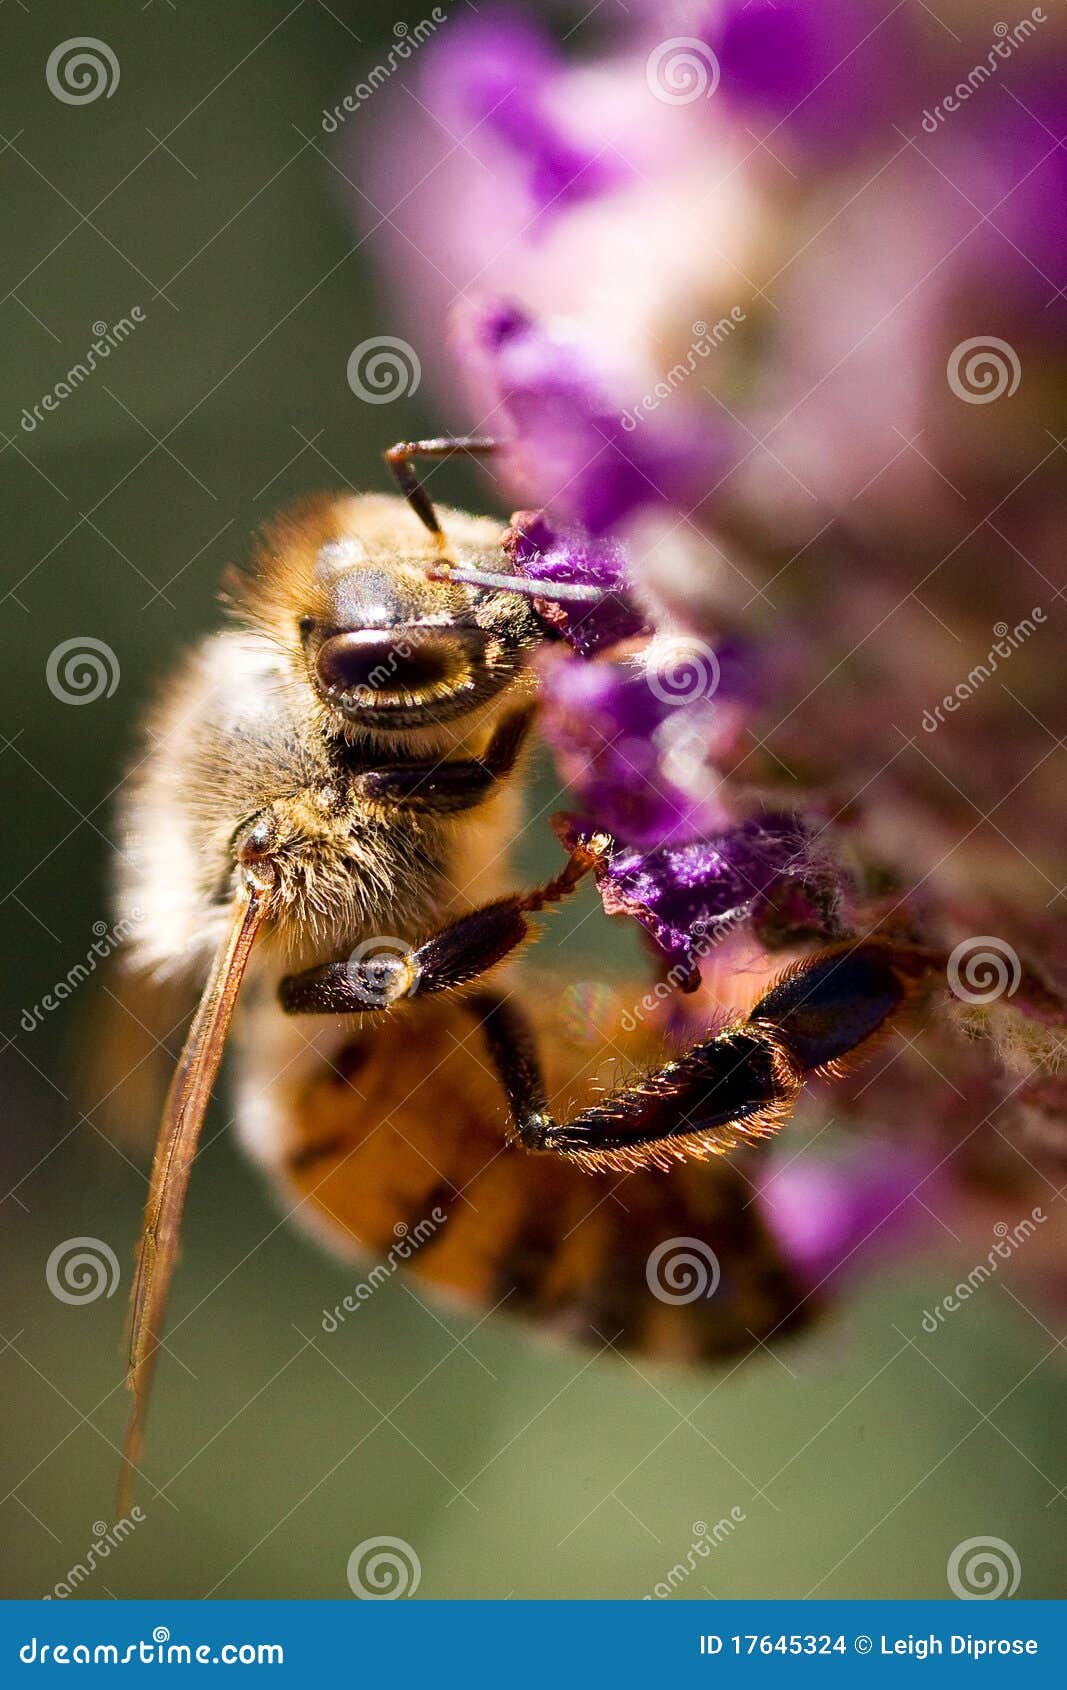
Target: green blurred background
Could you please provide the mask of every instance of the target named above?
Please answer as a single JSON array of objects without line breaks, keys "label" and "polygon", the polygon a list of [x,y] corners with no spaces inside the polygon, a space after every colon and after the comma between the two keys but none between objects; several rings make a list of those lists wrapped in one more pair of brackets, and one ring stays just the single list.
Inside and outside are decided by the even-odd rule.
[{"label": "green blurred background", "polygon": [[[144,1194],[144,1172],[83,1120],[92,984],[28,1033],[21,1016],[90,949],[94,922],[107,921],[112,802],[145,697],[182,642],[214,622],[219,570],[258,522],[286,499],[324,485],[382,486],[379,450],[393,439],[470,420],[420,394],[384,407],[360,405],[345,382],[348,353],[367,335],[394,333],[425,344],[441,325],[397,321],[376,277],[374,236],[359,244],[321,147],[320,114],[380,57],[402,12],[379,5],[256,0],[78,8],[40,1],[0,12],[3,103],[4,564],[3,763],[5,782],[3,1049],[2,1502],[6,1597],[42,1595],[84,1557],[111,1508],[122,1422],[121,1341],[128,1266]],[[84,1596],[348,1597],[347,1557],[367,1537],[401,1537],[421,1558],[421,1597],[641,1597],[687,1556],[695,1522],[745,1517],[678,1590],[679,1596],[944,1596],[947,1555],[965,1537],[1004,1537],[1021,1557],[1020,1596],[1062,1595],[1063,1363],[1050,1332],[993,1284],[931,1340],[919,1323],[958,1275],[943,1259],[884,1269],[834,1322],[783,1352],[752,1357],[732,1374],[641,1379],[624,1364],[545,1349],[508,1325],[429,1312],[396,1277],[332,1337],[318,1323],[358,1280],[279,1221],[270,1195],[234,1148],[219,1107],[193,1182],[172,1323],[181,1322],[154,1401],[148,1469],[170,1501],[144,1497],[146,1523],[79,1588]],[[114,96],[81,107],[57,102],[44,83],[48,53],[75,31],[107,38],[122,67]],[[81,1234],[107,1241],[124,1267],[116,1295],[73,1307],[48,1292],[44,1267],[55,1244]],[[83,634],[108,642],[122,667],[114,695],[78,709],[51,696],[44,669],[56,644]],[[95,321],[113,322],[138,304],[147,320],[90,380],[30,434],[18,420],[89,346]],[[559,961],[572,979],[611,980],[619,950],[606,922],[591,920]],[[359,112],[356,149],[375,146],[373,103]],[[548,837],[524,848],[529,870],[555,859]],[[449,491],[477,496],[458,470]]]}]

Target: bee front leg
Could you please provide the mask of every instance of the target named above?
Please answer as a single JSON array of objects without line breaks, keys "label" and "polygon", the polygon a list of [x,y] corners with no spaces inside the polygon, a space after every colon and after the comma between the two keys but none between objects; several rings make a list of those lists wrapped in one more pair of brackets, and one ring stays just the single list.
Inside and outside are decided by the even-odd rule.
[{"label": "bee front leg", "polygon": [[454,761],[415,762],[371,769],[360,776],[358,782],[361,793],[377,803],[393,803],[437,813],[449,813],[477,807],[514,769],[532,723],[533,712],[531,708],[511,713],[497,726],[483,755],[479,758]]},{"label": "bee front leg", "polygon": [[289,1013],[363,1013],[387,1008],[401,1000],[414,999],[460,987],[483,975],[532,935],[528,918],[569,895],[605,852],[609,844],[605,836],[593,836],[572,853],[560,874],[540,888],[500,899],[462,916],[407,955],[384,954],[363,960],[338,961],[284,978],[278,990],[282,1007]]}]

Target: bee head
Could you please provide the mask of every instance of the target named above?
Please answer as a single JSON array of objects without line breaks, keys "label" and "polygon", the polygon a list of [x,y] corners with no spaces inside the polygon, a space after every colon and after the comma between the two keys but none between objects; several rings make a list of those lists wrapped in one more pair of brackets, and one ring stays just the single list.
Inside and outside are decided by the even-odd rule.
[{"label": "bee head", "polygon": [[[267,533],[265,550],[237,582],[228,581],[228,595],[240,614],[285,645],[295,670],[308,681],[322,709],[327,730],[351,738],[361,734],[430,727],[473,712],[515,686],[531,686],[523,655],[544,636],[528,601],[513,593],[434,579],[431,572],[438,559],[432,540],[402,498],[369,495],[317,501],[283,518]],[[461,560],[500,572],[509,568],[500,546],[501,525],[451,510],[445,514],[451,539]]]}]

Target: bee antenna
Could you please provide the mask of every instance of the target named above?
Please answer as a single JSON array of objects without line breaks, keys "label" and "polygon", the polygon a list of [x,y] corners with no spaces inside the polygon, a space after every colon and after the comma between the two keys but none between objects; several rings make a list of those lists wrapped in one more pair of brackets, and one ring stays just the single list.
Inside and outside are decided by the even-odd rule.
[{"label": "bee antenna", "polygon": [[485,457],[500,449],[500,442],[492,438],[476,436],[446,436],[411,442],[400,442],[384,451],[383,457],[408,503],[436,541],[442,556],[448,557],[448,544],[433,502],[415,473],[412,460],[421,457],[441,460],[456,456]]}]

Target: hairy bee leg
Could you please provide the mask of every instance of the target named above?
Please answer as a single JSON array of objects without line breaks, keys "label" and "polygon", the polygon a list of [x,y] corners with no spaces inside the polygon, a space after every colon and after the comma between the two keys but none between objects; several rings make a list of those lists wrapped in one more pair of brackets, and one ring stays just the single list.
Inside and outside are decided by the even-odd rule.
[{"label": "hairy bee leg", "polygon": [[595,835],[573,852],[559,875],[532,892],[511,895],[463,915],[405,957],[386,953],[365,962],[338,961],[286,977],[278,988],[281,1005],[287,1013],[365,1013],[388,1008],[396,1002],[458,988],[481,976],[515,949],[530,935],[528,917],[569,895],[599,859],[607,840]]},{"label": "hairy bee leg", "polygon": [[[781,1112],[789,1110],[802,1076],[769,1033],[737,1027],[693,1047],[685,1055],[565,1121],[558,1123],[548,1110],[532,1029],[517,1003],[487,993],[469,1001],[469,1007],[480,1016],[487,1044],[510,1107],[516,1137],[525,1148],[586,1160],[590,1166],[634,1166],[663,1160],[663,1152],[673,1155],[729,1148],[750,1130],[765,1131]],[[717,1132],[723,1137],[714,1147],[706,1135]]]},{"label": "hairy bee leg", "polygon": [[921,952],[895,952],[876,942],[832,950],[796,966],[761,998],[748,1018],[699,1043],[677,1059],[565,1121],[557,1122],[549,1112],[532,1032],[519,1005],[489,992],[468,1000],[468,1007],[478,1015],[508,1103],[518,1140],[529,1149],[575,1158],[591,1167],[632,1168],[650,1163],[667,1167],[671,1159],[722,1153],[741,1141],[765,1135],[789,1117],[806,1074],[832,1069],[893,1021],[934,959]]},{"label": "hairy bee leg", "polygon": [[497,727],[483,756],[465,761],[412,763],[369,770],[357,779],[359,790],[371,800],[409,805],[438,813],[459,811],[479,805],[492,789],[513,771],[532,723],[533,711],[528,709],[512,713]]},{"label": "hairy bee leg", "polygon": [[412,459],[419,457],[442,459],[454,456],[487,456],[499,449],[499,442],[493,438],[472,436],[445,436],[411,442],[399,442],[385,451],[383,457],[405,498],[444,552],[447,544],[434,504],[418,479],[412,465]]}]

